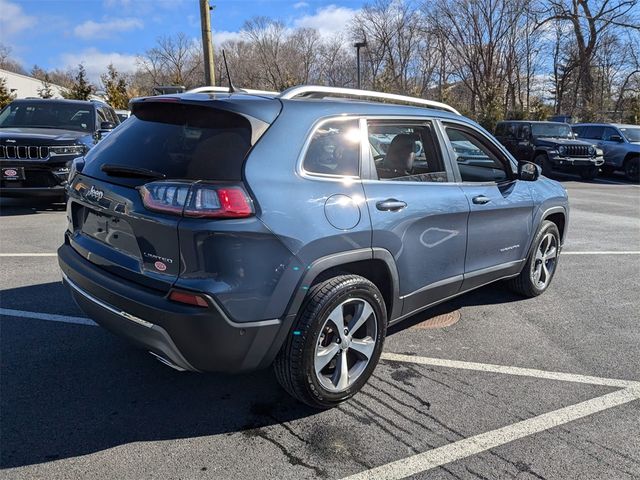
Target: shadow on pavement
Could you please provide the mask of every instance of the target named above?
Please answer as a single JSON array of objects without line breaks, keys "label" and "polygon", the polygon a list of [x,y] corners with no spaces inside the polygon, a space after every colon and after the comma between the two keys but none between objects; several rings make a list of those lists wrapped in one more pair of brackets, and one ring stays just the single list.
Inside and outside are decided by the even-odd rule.
[{"label": "shadow on pavement", "polygon": [[406,319],[397,324],[390,326],[387,332],[387,337],[407,329],[430,318],[455,311],[463,307],[470,306],[491,305],[502,304],[525,300],[525,298],[511,291],[504,285],[498,282],[461,295],[448,301],[430,308]]},{"label": "shadow on pavement", "polygon": [[[138,350],[101,328],[23,318],[3,317],[1,338],[2,364],[0,411],[0,444],[0,468],[10,468],[89,454],[132,442],[180,439],[245,431],[249,434],[259,428],[313,415],[318,412],[295,401],[279,387],[271,370],[239,375],[180,373],[162,365],[145,352]],[[2,307],[58,314],[80,314],[61,283],[56,282],[6,290],[2,292]],[[468,305],[505,303],[523,299],[498,284],[462,296],[413,317],[390,328],[390,335],[432,316]],[[36,298],[40,305],[32,305]]]},{"label": "shadow on pavement", "polygon": [[66,207],[66,203],[52,203],[51,201],[27,199],[3,198],[0,197],[0,216],[4,217],[7,216],[23,215],[34,214],[44,212],[52,212],[65,211]]},{"label": "shadow on pavement", "polygon": [[[3,316],[1,337],[2,363],[0,410],[0,468],[10,468],[89,454],[132,442],[168,440],[246,431],[316,414],[317,411],[296,402],[279,387],[271,370],[242,375],[202,374],[176,372],[154,360],[148,353],[135,349],[102,328]],[[44,291],[63,293],[59,282],[2,291],[2,308],[19,309],[12,299],[22,297],[34,298]],[[46,313],[62,313],[47,304]],[[44,310],[34,306],[27,310]]]}]

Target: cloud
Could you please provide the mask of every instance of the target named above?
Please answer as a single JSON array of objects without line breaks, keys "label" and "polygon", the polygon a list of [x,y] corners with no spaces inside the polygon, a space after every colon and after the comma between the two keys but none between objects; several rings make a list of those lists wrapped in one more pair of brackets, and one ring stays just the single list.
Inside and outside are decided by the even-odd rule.
[{"label": "cloud", "polygon": [[143,28],[143,22],[138,19],[129,17],[127,18],[122,18],[106,19],[101,22],[96,22],[92,20],[87,21],[75,27],[73,31],[76,36],[85,39],[108,38],[117,33]]},{"label": "cloud", "polygon": [[219,47],[223,43],[227,41],[235,41],[243,39],[243,33],[240,31],[212,31],[213,37],[213,42],[215,47]]},{"label": "cloud", "polygon": [[358,10],[334,5],[330,5],[316,10],[315,14],[302,16],[293,21],[293,26],[297,28],[314,28],[318,30],[321,36],[325,38],[334,36],[337,34],[344,33],[347,29],[349,24],[353,18],[358,12]]},{"label": "cloud", "polygon": [[0,0],[0,26],[0,30],[2,33],[2,38],[10,37],[24,30],[34,26],[37,23],[36,16],[30,16],[24,13],[21,6],[4,0]]},{"label": "cloud", "polygon": [[309,7],[309,5],[308,3],[304,1],[302,1],[295,3],[293,6],[294,9],[300,9]]},{"label": "cloud", "polygon": [[86,70],[89,80],[93,82],[99,82],[101,74],[106,73],[108,64],[113,64],[118,72],[123,73],[131,73],[136,70],[137,62],[137,56],[133,55],[114,52],[102,52],[94,48],[89,48],[77,53],[64,53],[60,57],[63,68],[77,69],[78,64],[82,63]]}]

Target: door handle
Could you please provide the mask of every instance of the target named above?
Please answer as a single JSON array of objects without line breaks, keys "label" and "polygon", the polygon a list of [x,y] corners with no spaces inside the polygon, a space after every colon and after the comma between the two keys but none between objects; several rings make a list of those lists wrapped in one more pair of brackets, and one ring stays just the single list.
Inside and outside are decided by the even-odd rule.
[{"label": "door handle", "polygon": [[478,204],[483,205],[488,203],[491,201],[490,198],[487,197],[483,195],[480,195],[473,198],[472,201],[474,204]]},{"label": "door handle", "polygon": [[381,201],[376,203],[376,208],[381,211],[398,211],[407,206],[406,202],[401,201],[394,199],[389,199]]}]

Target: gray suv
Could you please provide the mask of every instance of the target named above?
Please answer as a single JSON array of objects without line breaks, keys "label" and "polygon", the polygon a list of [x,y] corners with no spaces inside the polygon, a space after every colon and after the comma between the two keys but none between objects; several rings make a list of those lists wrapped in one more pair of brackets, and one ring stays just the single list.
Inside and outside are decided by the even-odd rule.
[{"label": "gray suv", "polygon": [[612,124],[575,124],[573,130],[579,138],[595,142],[604,151],[604,160],[603,171],[610,174],[617,170],[623,171],[628,179],[634,181],[640,180],[640,126],[636,125]]},{"label": "gray suv", "polygon": [[[330,408],[350,398],[365,384],[379,360],[387,327],[436,304],[494,281],[506,279],[514,290],[529,298],[545,292],[553,278],[567,228],[568,204],[566,191],[558,182],[542,177],[536,164],[518,163],[490,134],[446,105],[419,99],[357,90],[302,86],[278,94],[194,93],[136,99],[132,104],[132,116],[72,167],[67,210],[68,227],[58,255],[63,278],[80,307],[99,324],[146,349],[163,362],[179,370],[241,372],[273,366],[280,384],[293,396],[314,407]],[[385,149],[372,149],[373,138],[389,141]]]}]

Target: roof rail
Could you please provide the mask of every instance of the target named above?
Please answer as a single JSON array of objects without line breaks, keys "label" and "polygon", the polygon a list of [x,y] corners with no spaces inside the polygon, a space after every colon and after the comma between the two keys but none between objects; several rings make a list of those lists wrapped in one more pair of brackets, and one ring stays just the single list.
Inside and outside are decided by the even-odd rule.
[{"label": "roof rail", "polygon": [[[187,91],[184,93],[229,93],[229,87],[206,86],[198,87]],[[260,90],[250,89],[238,88],[237,93],[244,93],[260,95],[279,95],[279,92],[271,91]]]},{"label": "roof rail", "polygon": [[402,95],[365,90],[347,88],[320,86],[303,85],[290,88],[281,93],[277,98],[286,99],[292,99],[298,97],[317,98],[332,97],[374,99],[385,100],[397,103],[404,103],[424,106],[426,107],[444,110],[455,114],[460,115],[458,111],[452,107],[446,104],[430,100]]}]

